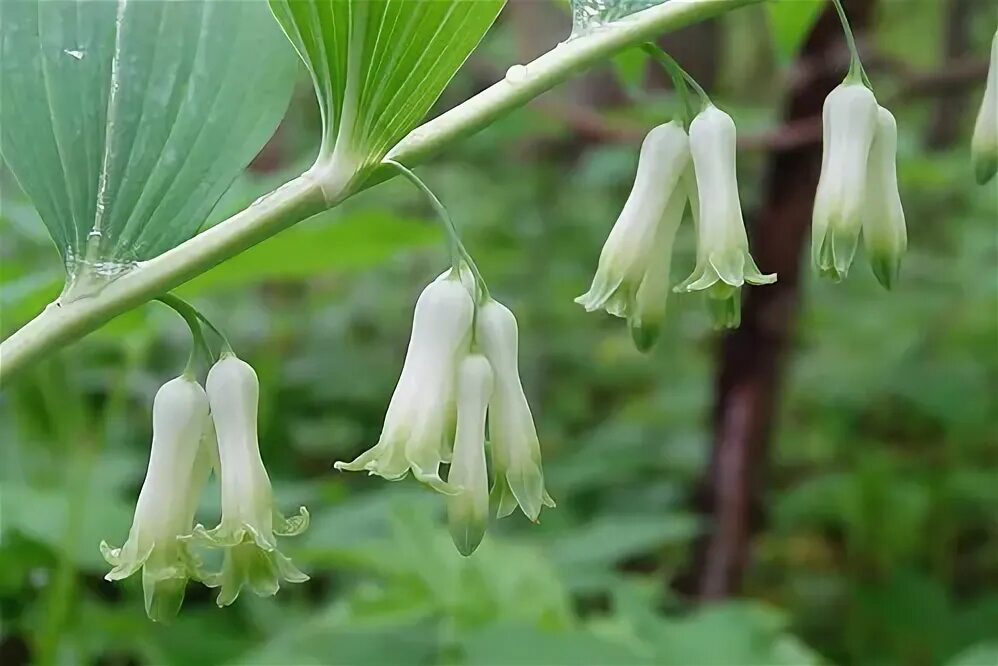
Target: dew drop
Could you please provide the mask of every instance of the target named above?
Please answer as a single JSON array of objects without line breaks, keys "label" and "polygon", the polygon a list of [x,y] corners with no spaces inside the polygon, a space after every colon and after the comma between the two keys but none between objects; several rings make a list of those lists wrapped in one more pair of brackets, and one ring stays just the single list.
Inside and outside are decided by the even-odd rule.
[{"label": "dew drop", "polygon": [[73,58],[78,61],[83,60],[86,56],[86,51],[82,49],[64,49],[63,52],[67,55]]},{"label": "dew drop", "polygon": [[518,83],[523,81],[526,79],[528,72],[527,67],[522,65],[517,64],[510,67],[507,71],[505,76],[505,80],[510,83]]}]

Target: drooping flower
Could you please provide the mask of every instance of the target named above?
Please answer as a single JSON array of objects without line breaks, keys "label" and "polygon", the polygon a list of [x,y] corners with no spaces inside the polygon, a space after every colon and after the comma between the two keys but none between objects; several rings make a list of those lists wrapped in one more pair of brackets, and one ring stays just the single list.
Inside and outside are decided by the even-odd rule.
[{"label": "drooping flower", "polygon": [[670,196],[652,242],[648,265],[635,294],[633,307],[628,318],[628,323],[635,346],[641,351],[647,351],[651,349],[658,337],[665,314],[668,294],[671,290],[670,277],[672,255],[675,238],[684,214],[689,195],[685,187],[680,186],[675,189]]},{"label": "drooping flower", "polygon": [[274,507],[270,480],[260,455],[257,428],[259,385],[257,375],[251,366],[230,353],[224,355],[211,369],[207,377],[206,389],[217,436],[220,465],[222,500],[222,517],[219,525],[209,531],[198,523],[188,541],[225,551],[221,571],[203,579],[207,586],[221,588],[216,601],[220,607],[232,603],[246,585],[258,596],[271,596],[279,590],[281,580],[296,583],[308,580],[308,576],[299,570],[278,549],[276,536],[295,536],[308,527],[309,515],[303,506],[294,517],[284,518]]},{"label": "drooping flower", "polygon": [[492,491],[498,502],[498,516],[508,516],[518,504],[529,520],[536,521],[543,506],[553,507],[554,503],[545,490],[539,443],[530,409],[520,381],[518,365],[518,331],[516,319],[510,310],[497,301],[490,299],[478,308],[476,323],[476,342],[492,367],[494,375],[494,387],[488,413],[488,419],[495,483]]},{"label": "drooping flower", "polygon": [[689,139],[679,122],[671,122],[652,129],[642,144],[634,184],[622,211],[611,231],[601,253],[597,270],[589,291],[575,300],[590,312],[603,308],[610,314],[628,319],[639,348],[646,349],[651,346],[664,312],[673,239],[683,214],[688,193],[679,185],[690,158]]},{"label": "drooping flower", "polygon": [[885,108],[879,107],[877,117],[877,128],[870,152],[868,164],[868,174],[863,209],[863,232],[864,242],[875,276],[884,287],[890,289],[899,272],[901,258],[907,247],[907,239],[904,213],[900,197],[896,171],[897,125],[893,115]]},{"label": "drooping flower", "polygon": [[149,464],[136,506],[133,522],[126,542],[119,548],[113,548],[101,541],[100,548],[105,560],[114,568],[104,577],[110,581],[127,578],[141,567],[146,612],[152,620],[162,621],[174,616],[182,604],[188,579],[202,579],[203,573],[200,563],[179,538],[190,533],[199,498],[212,467],[215,443],[205,390],[194,380],[183,375],[164,384],[156,394],[153,406],[153,434]]},{"label": "drooping flower", "polygon": [[336,469],[355,471],[365,470],[390,480],[402,479],[411,470],[417,479],[444,493],[450,493],[454,490],[440,478],[440,463],[450,461],[454,430],[455,382],[458,360],[466,354],[469,343],[474,309],[473,301],[458,272],[453,271],[425,288],[416,303],[410,340],[401,375],[386,413],[384,426],[378,443],[349,463],[335,462]]},{"label": "drooping flower", "polygon": [[449,530],[456,547],[463,556],[471,555],[484,537],[489,514],[489,496],[488,477],[485,454],[485,434],[486,416],[493,383],[493,373],[489,362],[481,354],[471,354],[461,361],[457,375],[457,418],[454,450],[447,481],[457,492],[447,498]]},{"label": "drooping flower", "polygon": [[692,273],[676,290],[688,292],[706,290],[718,325],[738,326],[739,289],[746,283],[761,285],[775,282],[776,274],[762,274],[750,254],[737,185],[736,168],[736,128],[730,116],[711,104],[695,117],[690,126],[690,144],[695,174],[697,204],[694,208],[698,236],[696,265]]},{"label": "drooping flower", "polygon": [[868,159],[878,124],[878,104],[871,90],[861,83],[847,81],[834,89],[826,98],[823,109],[823,154],[812,219],[812,260],[819,273],[838,281],[844,279],[852,262],[861,229],[868,176]]},{"label": "drooping flower", "polygon": [[990,181],[998,170],[998,30],[996,32],[992,42],[990,61],[985,92],[977,118],[972,141],[972,155],[977,183],[983,185]]}]

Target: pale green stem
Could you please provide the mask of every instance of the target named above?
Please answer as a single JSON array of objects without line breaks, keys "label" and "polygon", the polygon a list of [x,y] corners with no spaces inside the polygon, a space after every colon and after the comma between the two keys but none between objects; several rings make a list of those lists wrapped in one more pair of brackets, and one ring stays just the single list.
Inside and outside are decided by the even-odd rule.
[{"label": "pale green stem", "polygon": [[850,55],[850,67],[847,76],[847,80],[857,79],[862,82],[868,87],[872,88],[870,81],[863,67],[853,33],[843,6],[842,7],[841,0],[832,0],[837,13],[841,22]]},{"label": "pale green stem", "polygon": [[[317,169],[301,175],[236,215],[114,280],[97,294],[64,303],[55,302],[0,345],[0,388],[21,370],[43,356],[86,335],[114,317],[171,290],[225,260],[303,219],[332,207],[364,187],[369,187],[398,173],[393,167],[382,165],[358,187],[356,174]],[[623,49],[646,42],[658,35],[760,0],[688,0],[655,5],[585,36],[565,42],[526,65],[522,80],[499,82],[451,110],[413,130],[389,154],[389,158],[408,164],[419,163],[449,144],[476,131],[577,73]]]},{"label": "pale green stem", "polygon": [[429,187],[414,173],[402,164],[388,158],[384,162],[396,168],[401,174],[418,188],[431,205],[442,224],[449,238],[452,251],[452,266],[459,276],[460,270],[460,260],[468,265],[474,277],[483,299],[487,299],[489,295],[487,286],[473,258],[464,245],[450,216],[446,209]]},{"label": "pale green stem", "polygon": [[184,319],[192,333],[192,349],[183,375],[193,379],[196,375],[198,353],[200,350],[210,364],[213,360],[213,355],[204,337],[199,318],[199,313],[190,305],[178,297],[171,294],[167,294],[156,298],[162,303],[168,306]]},{"label": "pale green stem", "polygon": [[[687,114],[692,113],[693,110],[687,95],[687,85],[693,88],[699,97],[701,105],[701,111],[711,104],[711,100],[697,81],[677,63],[669,54],[653,43],[647,43],[641,48],[663,67],[672,80],[674,86],[679,94]],[[684,122],[684,126],[688,127],[688,123]]]}]

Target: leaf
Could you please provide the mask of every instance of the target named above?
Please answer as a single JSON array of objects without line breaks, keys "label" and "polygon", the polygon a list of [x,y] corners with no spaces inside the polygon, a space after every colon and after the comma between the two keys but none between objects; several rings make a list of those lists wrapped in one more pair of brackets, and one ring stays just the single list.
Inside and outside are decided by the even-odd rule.
[{"label": "leaf", "polygon": [[185,297],[204,292],[243,286],[269,281],[299,281],[325,272],[364,268],[382,263],[403,250],[426,246],[439,241],[439,230],[429,222],[400,218],[389,213],[362,213],[344,217],[331,211],[318,216],[311,222],[297,226],[219,265],[179,288],[177,292]]},{"label": "leaf", "polygon": [[421,120],[495,20],[506,0],[412,2],[408,0],[270,0],[272,10],[313,77],[324,127],[318,162],[329,161],[336,166],[344,162],[351,174],[376,163]]},{"label": "leaf", "polygon": [[294,57],[263,3],[207,1],[80,2],[36,0],[0,3],[0,23],[4,24],[0,52],[0,152],[39,213],[61,253],[71,277],[77,277],[88,262],[102,275],[161,253],[192,237],[231,181],[257,153],[281,119],[290,97],[295,71]]},{"label": "leaf", "polygon": [[820,15],[826,0],[775,0],[766,4],[775,50],[780,61],[785,63],[790,61],[796,54]]}]

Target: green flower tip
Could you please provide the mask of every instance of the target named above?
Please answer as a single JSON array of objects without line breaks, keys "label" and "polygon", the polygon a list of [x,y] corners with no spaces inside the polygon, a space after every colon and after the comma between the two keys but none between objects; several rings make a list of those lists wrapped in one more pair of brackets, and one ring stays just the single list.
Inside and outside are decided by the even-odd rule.
[{"label": "green flower tip", "polygon": [[215,602],[220,608],[229,605],[235,601],[243,587],[248,587],[255,595],[263,597],[276,595],[280,588],[280,582],[299,583],[306,582],[310,578],[294,566],[291,560],[275,549],[265,550],[248,538],[247,540],[226,550],[221,571],[208,577],[204,580],[205,585],[212,588],[221,588]]},{"label": "green flower tip", "polygon": [[100,542],[100,552],[112,569],[104,578],[109,581],[116,581],[129,577],[141,567],[144,604],[147,616],[155,622],[167,622],[178,614],[183,601],[188,580],[202,580],[206,577],[201,562],[188,551],[187,546],[178,539],[173,544],[152,543],[145,552],[139,553],[129,544],[121,548],[113,548],[105,541]]},{"label": "green flower tip", "polygon": [[715,330],[733,329],[740,327],[741,303],[741,297],[740,290],[735,289],[729,290],[720,289],[708,292],[707,297],[708,310]]},{"label": "green flower tip", "polygon": [[980,185],[986,185],[998,172],[998,152],[985,155],[975,156],[974,163],[976,182]]},{"label": "green flower tip", "polygon": [[486,516],[463,515],[459,513],[453,515],[448,522],[448,527],[453,543],[461,555],[467,557],[473,554],[483,540],[486,530],[487,520]]},{"label": "green flower tip", "polygon": [[900,257],[893,253],[882,253],[879,252],[871,254],[870,259],[871,267],[874,274],[879,283],[887,290],[891,290],[898,277],[900,268]]},{"label": "green flower tip", "polygon": [[643,353],[647,353],[651,351],[658,339],[661,329],[660,323],[642,322],[632,321],[629,326],[632,339],[637,350]]},{"label": "green flower tip", "polygon": [[221,571],[203,576],[201,581],[210,588],[221,588],[216,600],[218,607],[230,605],[239,595],[243,588],[247,587],[257,596],[272,596],[279,590],[281,581],[292,583],[305,582],[310,578],[298,569],[278,548],[275,536],[296,536],[305,531],[311,521],[306,507],[300,507],[297,514],[286,519],[274,510],[272,531],[262,530],[246,523],[234,527],[224,522],[214,529],[208,530],[201,524],[196,525],[192,534],[182,537],[183,541],[225,551]]}]

